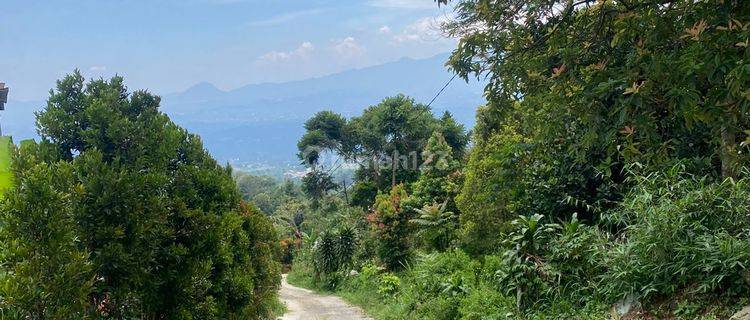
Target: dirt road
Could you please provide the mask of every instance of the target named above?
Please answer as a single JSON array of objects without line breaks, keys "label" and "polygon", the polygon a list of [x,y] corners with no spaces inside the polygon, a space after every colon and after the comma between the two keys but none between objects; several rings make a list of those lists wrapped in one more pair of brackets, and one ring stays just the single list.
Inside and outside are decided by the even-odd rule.
[{"label": "dirt road", "polygon": [[366,317],[362,310],[349,304],[338,297],[321,295],[309,290],[292,286],[286,280],[286,275],[282,276],[282,286],[280,292],[280,298],[286,305],[288,312],[279,320],[353,320],[362,319],[369,320],[370,318]]}]

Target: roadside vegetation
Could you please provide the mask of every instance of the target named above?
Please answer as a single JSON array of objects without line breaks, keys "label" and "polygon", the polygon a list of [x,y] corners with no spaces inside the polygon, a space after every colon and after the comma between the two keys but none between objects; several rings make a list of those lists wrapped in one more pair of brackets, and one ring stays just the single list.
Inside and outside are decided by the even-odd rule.
[{"label": "roadside vegetation", "polygon": [[726,319],[750,302],[750,40],[750,2],[729,0],[675,1],[437,0],[438,5],[452,5],[456,14],[442,29],[460,40],[446,64],[459,79],[486,78],[486,104],[478,107],[475,126],[469,131],[448,113],[434,114],[429,105],[400,94],[386,98],[352,117],[322,110],[309,119],[298,143],[299,159],[308,171],[299,183],[235,172],[211,159],[198,137],[177,126],[159,110],[160,98],[145,91],[129,92],[120,77],[85,82],[78,71],[58,81],[36,123],[42,140],[13,149],[10,175],[0,180],[0,253],[0,319],[270,319],[282,310],[276,296],[283,267],[292,284],[335,293],[364,308],[376,319]]},{"label": "roadside vegetation", "polygon": [[[306,192],[293,200],[299,214],[294,230],[290,283],[338,293],[379,319],[589,319],[616,318],[725,319],[750,302],[750,178],[748,168],[750,136],[750,53],[747,42],[750,33],[750,6],[744,2],[720,1],[615,2],[607,1],[527,1],[523,2],[465,0],[453,2],[457,17],[442,27],[461,40],[447,64],[460,78],[485,77],[487,104],[478,108],[476,125],[470,133],[447,115],[435,117],[427,106],[404,96],[388,97],[352,119],[324,110],[310,119],[299,143],[300,158],[311,171],[302,186]],[[358,165],[351,190],[329,179],[337,166],[332,157]]]}]

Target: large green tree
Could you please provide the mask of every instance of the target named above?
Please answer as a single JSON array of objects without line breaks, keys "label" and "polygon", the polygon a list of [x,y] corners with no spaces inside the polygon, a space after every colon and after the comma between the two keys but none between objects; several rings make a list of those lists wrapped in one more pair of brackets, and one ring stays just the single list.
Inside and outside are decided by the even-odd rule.
[{"label": "large green tree", "polygon": [[440,132],[454,152],[453,156],[462,156],[469,140],[465,128],[456,122],[448,112],[440,118],[436,118],[428,106],[416,102],[411,98],[401,95],[386,98],[378,104],[365,109],[362,115],[348,120],[337,114],[327,111],[320,112],[305,123],[306,133],[299,141],[300,158],[313,167],[317,165],[322,152],[332,152],[346,161],[358,163],[360,167],[355,177],[357,181],[354,187],[353,199],[368,198],[370,203],[377,190],[385,190],[399,183],[410,183],[415,181],[419,175],[419,166],[423,160],[422,151],[433,132]]},{"label": "large green tree", "polygon": [[739,167],[747,163],[747,146],[742,144],[750,127],[750,79],[747,42],[750,5],[736,1],[513,1],[462,0],[453,2],[457,18],[444,26],[447,32],[461,39],[447,64],[461,77],[486,77],[489,81],[485,91],[488,103],[478,111],[473,150],[465,172],[466,180],[458,201],[465,244],[481,252],[495,247],[490,234],[503,229],[508,217],[518,214],[542,214],[557,218],[567,218],[577,211],[584,220],[596,219],[599,213],[612,207],[627,190],[626,168],[636,165],[646,170],[659,170],[670,167],[676,162],[685,163],[691,172],[722,178],[737,176]]},{"label": "large green tree", "polygon": [[442,133],[436,131],[430,138],[422,154],[423,162],[420,168],[420,176],[414,183],[412,187],[414,200],[417,207],[439,203],[445,203],[449,204],[448,211],[455,210],[454,198],[459,192],[461,180],[460,165],[458,161],[454,158],[454,153],[452,149],[448,144]]},{"label": "large green tree", "polygon": [[746,131],[750,128],[748,84],[750,80],[748,47],[750,7],[745,1],[653,1],[647,0],[625,1],[550,1],[546,0],[514,1],[461,0],[455,3],[457,19],[445,27],[448,32],[461,38],[448,64],[461,76],[467,79],[471,74],[488,76],[487,94],[491,108],[497,108],[502,119],[512,116],[512,103],[526,104],[527,116],[551,119],[542,132],[567,142],[579,161],[596,161],[600,170],[609,171],[615,163],[639,162],[648,165],[665,166],[677,159],[694,161],[698,170],[707,170],[724,177],[736,177],[738,166],[747,162],[747,149],[741,150],[739,142],[747,137]]},{"label": "large green tree", "polygon": [[[24,304],[16,304],[18,293],[26,290],[44,295],[55,294],[56,279],[23,267],[40,253],[62,247],[60,255],[68,254],[83,260],[81,268],[60,275],[76,275],[66,286],[86,293],[80,307],[59,318],[101,317],[162,319],[167,318],[200,319],[253,318],[268,316],[274,301],[279,279],[276,238],[272,225],[259,211],[241,205],[241,198],[229,169],[221,166],[205,151],[199,138],[174,124],[159,109],[160,98],[145,91],[128,92],[120,77],[86,83],[78,71],[59,81],[44,110],[37,114],[38,130],[43,139],[40,146],[20,151],[17,173],[21,180],[34,179],[15,188],[9,195],[4,222],[25,221],[4,231],[7,238],[17,238],[18,244],[35,250],[11,251],[15,255],[3,254],[3,265],[10,271],[9,283],[28,285],[21,291],[3,291],[2,295],[20,314],[34,315],[39,313]],[[20,216],[28,213],[13,208],[28,208],[42,213],[54,211],[56,215],[30,221]],[[49,187],[39,186],[35,173],[65,177]],[[53,302],[40,306],[46,314],[57,315],[58,306]],[[36,234],[39,228],[52,228],[50,232]],[[26,238],[25,233],[38,235]]]}]

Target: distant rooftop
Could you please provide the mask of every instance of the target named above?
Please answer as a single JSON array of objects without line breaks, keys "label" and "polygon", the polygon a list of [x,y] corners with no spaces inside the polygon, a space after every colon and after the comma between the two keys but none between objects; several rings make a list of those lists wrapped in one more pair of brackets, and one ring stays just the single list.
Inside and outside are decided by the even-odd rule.
[{"label": "distant rooftop", "polygon": [[8,93],[9,89],[5,87],[5,83],[4,82],[0,82],[0,110],[4,110],[4,104],[8,102],[7,101]]}]

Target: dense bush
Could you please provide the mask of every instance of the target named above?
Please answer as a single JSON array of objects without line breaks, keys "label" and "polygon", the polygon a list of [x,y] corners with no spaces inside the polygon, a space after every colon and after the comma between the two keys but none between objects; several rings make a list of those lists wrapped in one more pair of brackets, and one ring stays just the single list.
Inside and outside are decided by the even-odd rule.
[{"label": "dense bush", "polygon": [[750,257],[750,179],[714,181],[708,178],[685,174],[682,167],[677,166],[668,172],[635,177],[638,187],[623,201],[621,209],[609,218],[614,222],[626,225],[621,239],[614,243],[606,255],[608,270],[602,282],[604,292],[614,298],[629,295],[645,298],[656,295],[667,295],[688,287],[689,291],[746,294],[750,291],[749,277]]},{"label": "dense bush", "polygon": [[[491,255],[477,261],[459,249],[446,252],[420,255],[407,269],[395,274],[373,264],[365,264],[356,276],[341,277],[335,292],[351,301],[365,307],[370,315],[378,319],[522,319],[557,319],[561,317],[575,319],[601,319],[605,317],[607,306],[595,301],[582,305],[570,300],[564,294],[557,297],[540,308],[534,308],[524,311],[517,310],[515,293],[508,294],[501,288],[496,276],[497,270],[504,268],[505,263],[503,257]],[[300,268],[293,271],[289,278],[294,284],[319,287],[312,279],[306,277],[306,263],[300,261]]]},{"label": "dense bush", "polygon": [[120,78],[93,81],[85,85],[82,75],[76,73],[58,81],[57,90],[52,92],[45,110],[38,114],[38,127],[43,141],[38,145],[28,145],[21,149],[13,164],[18,183],[2,203],[2,264],[4,273],[0,307],[24,318],[149,318],[214,319],[267,317],[275,303],[279,279],[278,244],[273,226],[258,210],[243,206],[229,168],[222,167],[204,150],[199,138],[178,127],[159,111],[159,98],[143,91],[128,93]]},{"label": "dense bush", "polygon": [[404,206],[403,202],[407,199],[407,195],[403,185],[397,185],[388,193],[382,193],[377,196],[373,212],[369,218],[372,225],[374,236],[378,243],[378,247],[377,251],[380,261],[384,264],[391,270],[399,270],[406,266],[411,255],[409,241],[409,209]]},{"label": "dense bush", "polygon": [[405,296],[410,298],[413,316],[417,318],[430,319],[458,319],[460,302],[472,289],[476,283],[476,273],[477,263],[460,250],[450,252],[430,254],[421,257],[409,271],[411,281],[407,284]]},{"label": "dense bush", "polygon": [[452,243],[457,224],[455,212],[447,211],[447,203],[426,205],[420,209],[415,209],[416,217],[409,221],[415,225],[416,229],[415,235],[425,249],[430,250],[444,251],[449,248]]},{"label": "dense bush", "polygon": [[385,273],[379,276],[378,283],[378,293],[382,295],[387,297],[391,297],[398,293],[400,288],[401,282],[399,277],[392,273]]},{"label": "dense bush", "polygon": [[79,230],[73,217],[74,199],[70,193],[73,180],[73,167],[68,163],[57,163],[53,164],[35,163],[24,170],[22,175],[16,175],[16,183],[20,188],[11,190],[0,209],[0,217],[3,226],[0,230],[0,235],[3,263],[8,267],[2,268],[5,273],[1,279],[0,295],[3,300],[1,306],[4,317],[16,319],[28,318],[39,319],[65,319],[75,317],[82,317],[90,312],[91,305],[89,298],[94,282],[94,265],[90,262],[90,257],[78,238]]}]

